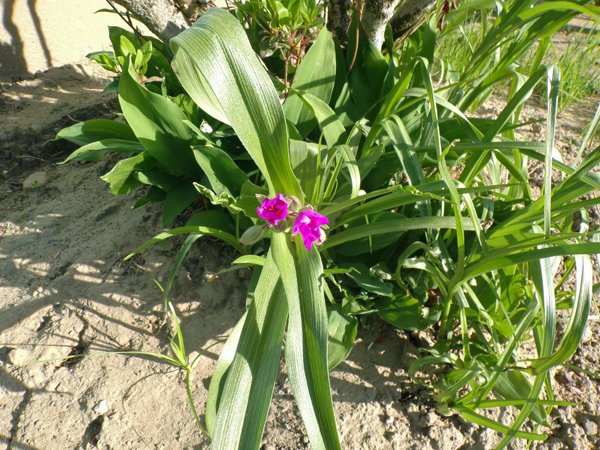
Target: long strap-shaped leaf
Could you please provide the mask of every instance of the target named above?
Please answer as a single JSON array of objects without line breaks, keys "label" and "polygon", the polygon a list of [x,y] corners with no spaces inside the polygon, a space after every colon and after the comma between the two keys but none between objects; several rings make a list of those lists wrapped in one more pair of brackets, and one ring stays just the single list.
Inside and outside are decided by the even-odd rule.
[{"label": "long strap-shaped leaf", "polygon": [[272,237],[271,246],[275,261],[279,269],[289,308],[290,313],[286,344],[286,362],[290,383],[307,431],[313,450],[332,450],[341,449],[335,419],[329,382],[327,358],[327,317],[323,287],[323,270],[320,256],[317,251],[308,252],[298,239],[296,243],[296,251],[291,250],[291,244],[285,234],[277,233]]},{"label": "long strap-shaped leaf", "polygon": [[[240,338],[236,354],[228,372],[218,409],[213,440],[213,449],[231,450],[241,448],[255,449],[259,447],[274,383],[281,343],[289,305],[292,315],[289,326],[287,359],[291,383],[311,441],[315,449],[340,449],[332,405],[327,368],[327,323],[322,285],[322,268],[319,254],[315,251],[309,255],[300,245],[300,258],[295,259],[287,237],[282,233],[273,233],[272,248],[265,262]],[[227,12],[215,8],[210,10],[192,27],[170,41],[175,53],[173,67],[181,83],[198,105],[210,114],[231,125],[264,176],[272,194],[282,193],[303,198],[299,183],[292,170],[289,157],[287,128],[282,108],[270,78],[253,51],[240,24]]]},{"label": "long strap-shaped leaf", "polygon": [[271,79],[253,51],[239,22],[229,13],[218,8],[211,8],[193,26],[170,41],[175,54],[173,68],[184,88],[200,107],[217,118],[230,124],[261,171],[268,183],[272,194],[282,192],[291,195],[301,196],[300,186],[293,174],[289,160],[287,128],[283,111]]},{"label": "long strap-shaped leaf", "polygon": [[282,341],[288,314],[287,304],[278,272],[270,251],[255,291],[255,298],[249,307],[240,336],[236,354],[227,373],[223,391],[219,402],[211,449],[216,450],[259,449],[280,361]]}]

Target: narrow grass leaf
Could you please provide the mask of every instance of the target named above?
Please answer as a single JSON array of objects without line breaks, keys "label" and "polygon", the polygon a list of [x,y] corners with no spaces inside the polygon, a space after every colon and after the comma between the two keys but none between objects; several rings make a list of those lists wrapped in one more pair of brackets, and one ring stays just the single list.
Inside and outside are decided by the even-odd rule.
[{"label": "narrow grass leaf", "polygon": [[206,427],[209,435],[213,435],[216,423],[217,413],[225,382],[227,372],[235,356],[243,327],[248,313],[244,313],[236,325],[232,330],[222,349],[218,360],[212,375],[208,391],[208,395],[205,408]]},{"label": "narrow grass leaf", "polygon": [[577,243],[575,244],[565,244],[525,251],[519,249],[513,253],[499,256],[494,252],[467,266],[463,275],[463,280],[473,278],[484,273],[522,263],[534,261],[544,258],[582,254],[591,254],[600,253],[600,243]]},{"label": "narrow grass leaf", "polygon": [[587,325],[592,297],[593,271],[591,259],[588,255],[575,255],[576,267],[576,290],[571,315],[559,346],[553,354],[545,358],[534,360],[531,364],[531,368],[538,374],[558,365],[563,364],[573,355],[580,343]]},{"label": "narrow grass leaf", "polygon": [[[455,406],[454,408],[468,421],[484,427],[489,428],[503,434],[509,433],[510,428],[480,414],[479,414],[468,408],[463,406]],[[546,440],[548,437],[542,434],[522,431],[517,431],[513,434],[516,437],[529,440]]]},{"label": "narrow grass leaf", "polygon": [[[334,234],[327,239],[322,246],[325,250],[344,243],[370,236],[389,233],[399,233],[404,231],[413,230],[442,229],[456,229],[457,223],[454,217],[418,217],[416,218],[401,218],[379,222],[375,224],[369,224],[352,227]],[[461,227],[465,230],[473,230],[473,225],[468,219],[460,218],[461,222]]]},{"label": "narrow grass leaf", "polygon": [[184,234],[199,233],[205,236],[209,236],[217,238],[232,246],[242,253],[244,250],[238,239],[228,232],[215,228],[200,226],[185,226],[172,229],[158,234],[137,248],[124,259],[128,259],[136,254],[141,252],[153,245],[172,237]]}]

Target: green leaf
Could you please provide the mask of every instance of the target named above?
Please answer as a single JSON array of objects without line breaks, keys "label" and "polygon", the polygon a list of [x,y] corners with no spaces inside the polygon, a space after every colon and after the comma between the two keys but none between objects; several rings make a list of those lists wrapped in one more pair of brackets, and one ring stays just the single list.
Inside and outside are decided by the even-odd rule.
[{"label": "green leaf", "polygon": [[[302,189],[307,197],[307,201],[314,204],[316,200],[318,184],[321,176],[319,165],[319,147],[317,144],[295,140],[290,140],[290,160],[295,174],[300,183]],[[322,155],[326,152],[321,152]]]},{"label": "green leaf", "polygon": [[600,243],[580,243],[576,244],[565,244],[549,247],[530,250],[517,249],[512,252],[498,251],[491,252],[479,260],[467,266],[463,275],[463,280],[469,279],[490,271],[499,269],[526,262],[535,261],[545,258],[557,256],[564,256],[582,254],[591,254],[600,253]]},{"label": "green leaf", "polygon": [[[454,406],[455,409],[468,421],[496,431],[502,434],[505,434],[509,432],[510,428],[475,412],[469,408],[462,406]],[[521,431],[517,431],[514,436],[529,440],[544,440],[548,437],[542,434]]]},{"label": "green leaf", "polygon": [[172,222],[180,214],[198,198],[198,193],[194,186],[190,183],[182,183],[173,189],[168,191],[165,200],[163,208],[163,226],[166,226]]},{"label": "green leaf", "polygon": [[137,76],[133,70],[131,64],[127,63],[121,75],[119,89],[119,103],[128,122],[140,143],[148,153],[162,165],[166,170],[175,175],[186,175],[192,177],[200,177],[201,173],[193,157],[189,144],[194,133],[182,122],[188,118],[175,104],[163,96],[150,92],[136,81]]},{"label": "green leaf", "polygon": [[353,280],[358,286],[368,292],[377,295],[375,296],[392,297],[393,286],[389,283],[387,283],[380,279],[370,274],[369,268],[363,264],[354,263],[346,275]]},{"label": "green leaf", "polygon": [[201,146],[194,146],[193,149],[194,156],[199,165],[209,180],[212,190],[218,195],[225,193],[234,197],[239,195],[243,184],[248,178],[245,172],[241,170],[227,153],[220,149],[215,147]]},{"label": "green leaf", "polygon": [[289,160],[287,126],[279,98],[270,78],[250,46],[243,28],[231,14],[218,8],[211,8],[191,27],[171,40],[171,45],[175,53],[173,67],[181,83],[196,103],[203,109],[212,114],[217,111],[217,118],[225,117],[262,173],[270,187],[270,194],[283,193],[302,197],[300,187],[293,173]]},{"label": "green leaf", "polygon": [[289,237],[282,233],[274,233],[270,244],[275,262],[280,273],[290,313],[285,353],[290,383],[312,446],[316,450],[330,450],[341,449],[332,403],[328,372],[327,349],[327,317],[323,287],[323,270],[320,254],[316,251],[308,252],[303,245],[300,236],[296,237],[296,258],[292,252]]},{"label": "green leaf", "polygon": [[136,51],[135,47],[134,46],[128,38],[121,34],[120,39],[120,47],[121,51],[124,56],[131,56],[135,55]]},{"label": "green leaf", "polygon": [[116,61],[112,52],[102,51],[98,51],[96,52],[92,52],[86,55],[86,58],[90,59],[96,62],[102,66],[106,70],[114,73],[118,73],[118,65]]},{"label": "green leaf", "polygon": [[[169,304],[170,292],[178,271],[184,261],[187,254],[193,245],[203,235],[199,234],[191,234],[187,236],[185,241],[178,251],[163,292],[163,299],[164,311],[165,313],[170,312],[172,313],[178,328],[180,329],[179,321],[176,317],[175,311],[169,311],[169,309],[173,308],[172,304]],[[179,329],[177,335],[181,341],[178,348],[184,349],[184,344]],[[183,351],[183,355],[187,357],[185,351]]]},{"label": "green leaf", "polygon": [[328,306],[328,369],[331,370],[345,360],[352,350],[357,333],[358,327],[358,321],[355,317],[344,313],[341,305],[337,304],[333,304]]},{"label": "green leaf", "polygon": [[[494,393],[501,396],[505,399],[510,400],[515,400],[524,398],[528,398],[532,386],[530,382],[522,372],[512,370],[499,374],[499,375],[493,388]],[[541,425],[546,425],[547,413],[541,405],[535,404],[531,411],[531,418]]]},{"label": "green leaf", "polygon": [[317,120],[327,143],[331,147],[343,143],[346,138],[346,132],[343,124],[336,113],[324,102],[310,93],[296,91],[296,95],[303,101],[305,105],[312,113]]},{"label": "green leaf", "polygon": [[61,164],[71,161],[96,161],[102,158],[107,153],[115,153],[134,154],[142,152],[144,149],[138,142],[134,141],[118,139],[104,139],[84,145],[69,155]]},{"label": "green leaf", "polygon": [[182,227],[176,228],[158,234],[137,248],[124,259],[128,259],[138,253],[155,244],[163,241],[167,239],[178,235],[194,233],[199,233],[203,235],[215,237],[223,241],[237,249],[238,251],[243,252],[243,249],[236,237],[227,232],[220,229],[203,226],[186,226]]},{"label": "green leaf", "polygon": [[554,1],[549,3],[541,4],[526,10],[519,14],[519,18],[525,21],[542,15],[547,12],[562,11],[576,11],[591,17],[595,22],[600,22],[600,8],[591,6],[592,7],[585,7],[575,2],[567,1]]},{"label": "green leaf", "polygon": [[245,255],[235,259],[231,264],[233,265],[254,266],[264,266],[265,258],[261,256],[255,255]]},{"label": "green leaf", "polygon": [[247,315],[245,312],[231,332],[221,352],[211,378],[206,405],[205,415],[206,417],[206,424],[209,435],[213,435],[216,423],[217,413],[225,382],[227,372],[235,356],[242,330],[244,326]]},{"label": "green leaf", "polygon": [[110,191],[114,194],[119,195],[123,195],[130,192],[142,184],[131,176],[137,171],[150,168],[155,165],[155,161],[145,151],[130,158],[125,159],[118,161],[109,173],[99,177],[110,185]]},{"label": "green leaf", "polygon": [[[411,230],[444,229],[456,229],[456,223],[455,218],[451,217],[428,217],[406,218],[401,217],[391,220],[387,220],[373,224],[369,224],[348,228],[348,229],[332,235],[323,243],[322,247],[328,249],[344,243],[371,236],[375,236],[380,234],[395,233]],[[473,225],[468,219],[462,218],[462,225],[464,230],[473,230]]]},{"label": "green leaf", "polygon": [[584,334],[587,325],[592,298],[593,270],[591,263],[591,258],[587,255],[576,255],[576,290],[573,309],[561,341],[555,352],[550,356],[532,361],[531,366],[534,372],[538,374],[553,367],[564,363],[575,353]]},{"label": "green leaf", "polygon": [[300,91],[311,94],[328,105],[334,88],[336,72],[335,55],[335,45],[331,34],[326,28],[322,28],[317,39],[310,48],[297,69],[292,86],[292,91],[285,101],[283,108],[287,119],[296,126],[303,136],[308,135],[314,126],[313,115],[307,108],[302,101],[293,91]]},{"label": "green leaf", "polygon": [[[229,367],[219,400],[211,448],[215,450],[250,449],[259,449],[275,381],[279,367],[284,330],[288,315],[287,304],[278,271],[269,251],[256,288],[254,301],[250,303],[237,345],[236,353]],[[214,409],[211,402],[211,414]],[[213,398],[218,395],[213,393]]]},{"label": "green leaf", "polygon": [[134,209],[145,205],[154,202],[163,202],[166,196],[166,192],[156,186],[150,186],[146,194],[135,202],[133,206]]},{"label": "green leaf", "polygon": [[232,224],[231,216],[225,211],[221,209],[208,209],[197,212],[186,222],[185,226],[189,227],[200,226],[208,227],[230,232],[234,232],[234,228]]},{"label": "green leaf", "polygon": [[413,330],[424,329],[427,325],[424,319],[420,302],[416,299],[406,290],[402,296],[396,295],[386,298],[380,298],[374,303],[377,310],[377,314],[384,320],[399,329],[406,330]]},{"label": "green leaf", "polygon": [[129,125],[112,120],[104,119],[93,119],[86,121],[77,123],[59,131],[56,137],[58,139],[65,139],[76,144],[83,146],[98,141],[108,139],[116,139],[128,141],[135,141],[136,137]]},{"label": "green leaf", "polygon": [[[336,248],[336,254],[347,256],[355,256],[363,254],[370,254],[374,252],[388,247],[403,237],[404,232],[396,229],[392,231],[387,233],[376,234],[354,239],[341,245]],[[376,226],[387,221],[395,221],[400,217],[404,216],[387,211],[367,217],[363,220],[357,219],[347,228],[347,231],[357,227],[361,227],[365,225],[372,227]]]}]

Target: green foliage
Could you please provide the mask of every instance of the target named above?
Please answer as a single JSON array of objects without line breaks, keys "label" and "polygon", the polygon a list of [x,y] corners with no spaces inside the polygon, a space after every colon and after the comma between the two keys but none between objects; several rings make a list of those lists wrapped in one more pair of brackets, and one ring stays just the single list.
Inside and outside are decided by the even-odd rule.
[{"label": "green foliage", "polygon": [[[206,427],[216,449],[259,448],[283,348],[290,383],[313,449],[340,449],[327,371],[343,361],[351,350],[360,321],[374,315],[400,329],[438,329],[436,343],[410,370],[414,377],[431,365],[447,366],[434,387],[440,410],[452,408],[468,420],[504,433],[502,447],[513,438],[544,439],[544,435],[521,430],[526,420],[547,425],[548,407],[562,405],[554,399],[547,371],[566,362],[576,349],[586,325],[592,290],[590,255],[600,253],[599,233],[585,222],[574,228],[573,217],[600,200],[582,197],[600,187],[600,177],[593,170],[600,160],[600,146],[588,152],[578,167],[568,167],[555,152],[553,143],[560,84],[559,71],[541,65],[546,46],[539,47],[532,65],[526,72],[515,64],[541,38],[542,44],[577,12],[597,15],[600,10],[583,2],[464,2],[448,19],[448,30],[461,27],[476,9],[481,16],[483,32],[473,37],[464,69],[453,69],[452,84],[435,86],[432,80],[436,49],[445,36],[432,23],[423,25],[399,48],[381,52],[366,39],[355,15],[345,49],[323,28],[310,46],[307,40],[293,80],[288,79],[292,50],[266,40],[265,30],[310,39],[321,9],[313,2],[248,1],[237,10],[247,30],[231,14],[215,8],[157,52],[160,44],[111,29],[114,54],[93,57],[118,73],[119,102],[126,122],[90,121],[67,128],[58,135],[82,146],[66,160],[94,161],[109,152],[126,154],[104,178],[118,195],[147,185],[143,202],[164,200],[166,224],[199,198],[212,207],[198,212],[182,227],[163,232],[134,252],[176,235],[189,235],[176,258],[174,272],[196,240],[203,236],[217,237],[243,253],[232,267],[255,267],[246,310],[224,347],[211,382],[206,409]],[[329,219],[328,237],[321,246],[307,252],[300,239],[270,228],[257,243],[248,246],[238,241],[245,230],[265,224],[257,217],[258,195],[280,194],[294,197],[302,206],[310,205]],[[545,143],[516,140],[520,109],[543,80],[548,80],[548,135]],[[508,84],[507,105],[497,118],[483,120],[468,114],[498,86]],[[485,417],[478,409],[518,407],[518,418],[510,426]],[[538,199],[529,182],[529,161],[545,164],[544,192]],[[555,331],[557,299],[572,313],[569,324],[559,340]],[[575,292],[553,279],[561,263],[578,277]],[[537,355],[527,361],[520,360],[519,349],[533,337]],[[264,46],[274,51],[265,55],[270,73],[255,55]],[[276,50],[287,66],[283,74],[273,62]],[[552,168],[560,174],[560,181],[552,185]]]},{"label": "green foliage", "polygon": [[[507,83],[498,85],[502,88],[514,86],[514,78],[530,75],[538,68],[540,63],[557,65],[561,73],[563,82],[559,94],[559,107],[564,110],[571,104],[596,93],[600,74],[596,62],[600,56],[599,35],[596,28],[569,34],[567,47],[558,53],[549,37],[555,32],[560,30],[580,11],[599,21],[598,13],[591,7],[586,9],[587,2],[550,2],[550,7],[535,1],[518,1],[510,0],[499,2],[465,0],[459,4],[458,9],[451,11],[437,44],[436,59],[437,76],[446,83],[457,83],[463,91],[465,84],[480,83],[480,89],[475,91],[482,97],[469,106],[475,108],[491,93],[490,86],[496,85],[496,76],[505,79]],[[537,90],[545,95],[544,86],[537,86]]]},{"label": "green foliage", "polygon": [[588,31],[583,30],[567,35],[569,40],[564,50],[559,51],[553,46],[547,58],[549,62],[558,66],[561,73],[562,87],[559,93],[559,109],[564,110],[574,103],[600,93],[600,69],[597,63],[600,59],[600,33],[597,28]]},{"label": "green foliage", "polygon": [[263,58],[272,71],[284,79],[284,83],[288,84],[288,76],[294,73],[318,30],[323,27],[323,6],[317,0],[256,0],[240,1],[234,0],[234,4],[239,21],[245,26],[250,43],[255,52]]}]

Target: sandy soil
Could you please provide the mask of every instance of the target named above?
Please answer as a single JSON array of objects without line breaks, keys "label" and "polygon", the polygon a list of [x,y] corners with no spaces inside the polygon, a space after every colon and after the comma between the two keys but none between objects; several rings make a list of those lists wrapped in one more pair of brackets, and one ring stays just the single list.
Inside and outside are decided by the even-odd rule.
[{"label": "sandy soil", "polygon": [[[30,80],[0,85],[0,342],[0,449],[149,449],[208,448],[208,442],[196,428],[185,395],[182,372],[147,358],[102,353],[125,350],[168,351],[166,331],[160,328],[162,298],[152,279],[165,280],[178,242],[173,241],[124,263],[122,257],[160,230],[160,212],[152,206],[131,210],[132,197],[113,197],[98,176],[106,172],[114,161],[108,159],[96,164],[57,165],[74,147],[52,138],[59,129],[78,120],[113,115],[115,101],[98,95],[105,82],[86,64],[49,70]],[[349,359],[332,373],[333,397],[345,449],[487,449],[500,439],[495,433],[467,424],[459,416],[443,417],[437,413],[427,388],[408,380],[407,367],[418,356],[418,338],[378,325],[360,331],[359,340]],[[206,397],[206,389],[223,341],[243,311],[247,273],[242,272],[213,276],[236,256],[229,249],[211,241],[199,241],[181,272],[174,290],[189,353],[201,354],[194,369],[193,392],[200,409]],[[553,372],[559,398],[578,402],[577,406],[554,412],[549,439],[533,449],[592,449],[600,447],[600,382],[596,379],[566,367]],[[309,447],[284,374],[278,380],[264,441],[264,449],[300,449]],[[598,305],[594,307],[587,341],[571,362],[598,374],[600,369]],[[561,121],[559,148],[564,155],[576,150],[583,122],[584,109],[568,112]],[[48,182],[36,188],[24,190],[23,183],[33,172],[45,172]],[[83,353],[90,355],[65,364],[60,358]],[[534,138],[541,139],[541,130],[534,126],[529,131]]]},{"label": "sandy soil", "polygon": [[112,25],[123,26],[122,21],[114,14],[102,13],[94,14],[95,11],[108,8],[108,4],[103,0],[3,0],[0,4],[0,81],[13,81],[13,79],[28,78],[37,72],[77,61],[84,55],[93,51],[110,50],[110,41],[107,32],[107,26]]}]

